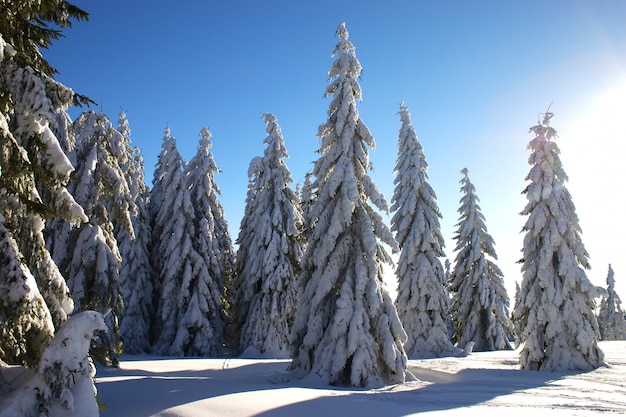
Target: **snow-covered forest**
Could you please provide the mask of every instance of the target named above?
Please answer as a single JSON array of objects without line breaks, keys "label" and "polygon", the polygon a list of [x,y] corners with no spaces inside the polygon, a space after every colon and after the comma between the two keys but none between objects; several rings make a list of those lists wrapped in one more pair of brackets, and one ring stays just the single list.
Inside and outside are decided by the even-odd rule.
[{"label": "snow-covered forest", "polygon": [[[446,252],[436,192],[429,183],[427,158],[406,105],[400,104],[394,189],[390,206],[370,174],[372,167],[368,152],[376,146],[374,136],[359,113],[361,65],[345,23],[339,24],[324,94],[329,103],[318,130],[320,146],[304,186],[295,186],[287,164],[288,154],[277,116],[264,113],[265,136],[259,125],[259,138],[266,146],[264,154],[250,160],[245,211],[235,238],[220,201],[219,155],[213,155],[210,129],[201,127],[196,156],[185,162],[169,127],[165,128],[155,171],[147,174],[140,149],[131,140],[132,121],[121,111],[115,125],[105,113],[87,109],[72,121],[69,106],[90,106],[91,100],[59,82],[40,51],[59,38],[60,30],[88,17],[84,11],[61,0],[31,1],[4,5],[0,42],[0,416],[99,416],[94,379],[97,367],[119,368],[121,355],[134,354],[173,357],[229,358],[246,357],[286,360],[290,382],[313,377],[330,386],[376,389],[413,380],[412,359],[462,358],[477,352],[519,349],[519,369],[556,372],[593,370],[607,364],[598,341],[626,339],[626,319],[615,286],[616,277],[609,264],[606,289],[593,286],[587,276],[588,258],[552,123],[553,113],[548,109],[531,131],[525,207],[519,207],[526,222],[520,263],[523,278],[513,299],[507,293],[492,237],[467,169],[462,169],[460,208],[453,252]],[[390,292],[388,270],[395,270]]]}]

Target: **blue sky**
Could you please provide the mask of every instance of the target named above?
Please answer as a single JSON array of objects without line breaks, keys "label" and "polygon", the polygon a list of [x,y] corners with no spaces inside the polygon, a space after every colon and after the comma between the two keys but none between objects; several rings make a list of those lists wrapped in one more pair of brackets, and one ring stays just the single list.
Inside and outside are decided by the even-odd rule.
[{"label": "blue sky", "polygon": [[134,143],[144,155],[147,182],[151,182],[165,127],[169,126],[183,157],[189,161],[195,154],[201,128],[207,125],[213,134],[213,156],[222,170],[216,177],[233,240],[237,238],[246,194],[248,164],[252,158],[263,153],[266,134],[262,114],[269,111],[278,117],[290,157],[287,161],[295,182],[301,182],[317,156],[317,127],[325,121],[329,100],[323,97],[336,40],[334,29],[344,20],[362,66],[360,115],[376,138],[377,148],[370,153],[374,179],[389,201],[392,196],[401,100],[408,106],[428,162],[430,182],[438,196],[447,256],[454,259],[452,238],[458,218],[460,169],[467,167],[478,194],[509,289],[521,278],[517,261],[521,253],[523,217],[525,177],[529,170],[527,145],[531,137],[528,131],[550,104],[569,184],[583,229],[583,240],[591,256],[592,270],[587,273],[594,284],[604,286],[608,262],[612,262],[621,295],[626,298],[626,264],[623,240],[626,230],[618,181],[626,175],[621,157],[624,153],[626,96],[626,1],[398,1],[204,1],[99,2],[82,0],[71,2],[90,13],[90,21],[77,23],[43,55],[61,72],[57,79],[100,104],[93,109],[104,111],[114,123],[120,110],[126,110]]}]

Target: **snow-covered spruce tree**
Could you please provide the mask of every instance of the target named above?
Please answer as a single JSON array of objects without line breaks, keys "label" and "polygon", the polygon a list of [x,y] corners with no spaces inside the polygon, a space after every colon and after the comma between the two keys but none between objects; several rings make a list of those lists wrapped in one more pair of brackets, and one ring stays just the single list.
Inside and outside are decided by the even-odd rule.
[{"label": "snow-covered spruce tree", "polygon": [[[167,223],[157,224],[157,216],[163,205],[165,196],[163,190],[170,185],[170,181],[179,184],[182,180],[183,173],[182,170],[183,160],[176,147],[175,139],[171,136],[169,128],[166,127],[162,143],[162,148],[156,163],[152,181],[152,187],[149,193],[148,204],[149,227],[151,231],[151,242],[149,248],[150,259],[152,264],[153,304],[156,313],[157,307],[157,303],[160,296],[161,287],[160,272],[164,265],[160,251],[159,253],[161,243],[158,237],[163,233]],[[159,335],[158,327],[156,323],[157,319],[155,315],[151,331],[151,341],[154,342]],[[174,204],[170,199],[169,204]]]},{"label": "snow-covered spruce tree", "polygon": [[124,310],[120,323],[120,333],[123,343],[124,352],[129,353],[147,352],[150,347],[150,331],[154,314],[153,309],[153,299],[152,270],[150,260],[149,247],[151,243],[151,232],[149,224],[148,206],[149,190],[145,183],[143,161],[140,150],[131,146],[130,131],[125,112],[121,112],[118,121],[118,131],[122,137],[122,152],[127,156],[120,165],[122,169],[129,188],[130,197],[136,206],[136,213],[130,215],[134,233],[134,238],[119,224],[115,224],[115,233],[122,261],[120,272],[120,285],[124,306]]},{"label": "snow-covered spruce tree", "polygon": [[[234,265],[234,251],[223,208],[219,200],[221,192],[215,180],[215,174],[220,172],[210,151],[212,144],[209,128],[203,127],[200,132],[200,139],[196,154],[186,167],[186,178],[192,206],[194,210],[192,245],[206,265],[197,278],[197,284],[192,284],[193,297],[198,297],[198,308],[201,314],[198,318],[188,317],[188,326],[204,329],[206,333],[200,332],[191,336],[198,340],[192,342],[203,352],[220,353],[224,340],[227,322],[224,303],[224,289]],[[192,310],[186,314],[195,314]]]},{"label": "snow-covered spruce tree", "polygon": [[408,337],[404,347],[409,357],[418,358],[443,356],[453,354],[455,350],[448,334],[448,318],[449,296],[445,279],[444,269],[439,258],[445,256],[443,250],[444,242],[439,223],[441,216],[434,191],[428,183],[427,164],[422,146],[412,125],[408,108],[402,104],[400,108],[401,127],[398,138],[398,157],[395,169],[396,177],[391,209],[394,213],[391,222],[391,230],[396,233],[396,240],[401,250],[396,269],[398,281],[398,292],[395,304],[400,318]]},{"label": "snow-covered spruce tree", "polygon": [[509,339],[513,331],[513,325],[509,317],[509,301],[504,284],[503,273],[494,261],[497,257],[494,246],[494,241],[487,229],[484,216],[478,204],[479,200],[474,186],[469,179],[468,171],[465,167],[461,172],[463,176],[461,183],[462,196],[459,210],[460,216],[455,237],[457,254],[454,267],[449,278],[449,288],[454,298],[450,309],[455,331],[452,341],[462,348],[472,342],[474,351],[487,351],[512,349]]},{"label": "snow-covered spruce tree", "polygon": [[361,88],[357,80],[362,70],[343,22],[336,29],[339,41],[332,54],[337,57],[329,71],[329,82],[325,95],[333,97],[328,110],[328,120],[319,128],[318,135],[321,139],[320,158],[315,162],[313,172],[318,197],[308,213],[312,229],[301,264],[302,272],[298,279],[301,293],[293,328],[293,360],[291,369],[300,374],[314,373],[330,385],[372,386],[405,381],[407,357],[403,347],[406,337],[391,298],[383,285],[383,262],[392,262],[381,241],[396,249],[396,244],[391,233],[371,203],[378,209],[387,210],[387,203],[367,172],[370,168],[367,146],[374,148],[375,140],[359,116],[355,101],[361,100]]},{"label": "snow-covered spruce tree", "polygon": [[238,281],[236,299],[237,322],[236,327],[239,331],[239,351],[245,354],[257,354],[281,358],[290,356],[290,342],[289,338],[297,301],[295,281],[298,273],[302,249],[299,238],[302,221],[299,198],[289,186],[293,181],[284,160],[288,155],[278,123],[274,115],[266,113],[263,117],[268,135],[264,141],[267,145],[263,158],[254,161],[260,166],[252,183],[256,187],[251,190],[253,198],[247,200],[246,215],[251,216],[243,219],[238,242],[246,248],[237,259]]},{"label": "snow-covered spruce tree", "polygon": [[153,185],[150,197],[149,210],[151,215],[152,233],[152,243],[150,250],[155,277],[154,282],[156,315],[153,330],[154,342],[152,352],[158,351],[168,354],[169,347],[175,337],[180,314],[178,304],[179,295],[181,290],[179,284],[183,260],[181,255],[176,260],[176,252],[189,251],[191,247],[191,236],[184,234],[184,225],[192,220],[183,218],[182,206],[186,203],[187,207],[186,213],[190,211],[190,202],[182,168],[184,162],[177,148],[175,139],[171,134],[169,128],[165,128],[161,151],[158,157],[153,179]]},{"label": "snow-covered spruce tree", "polygon": [[[264,214],[258,210],[264,208],[256,203],[255,199],[260,188],[259,184],[264,170],[262,157],[254,157],[249,164],[248,173],[248,184],[243,216],[240,225],[239,235],[236,242],[238,246],[234,269],[234,277],[232,297],[229,307],[229,314],[232,319],[231,325],[233,334],[231,343],[235,351],[239,351],[239,337],[247,312],[248,303],[244,303],[241,299],[246,292],[242,287],[244,283],[244,277],[252,275],[250,269],[254,267],[258,270],[258,266],[251,260],[255,258],[255,245],[258,240],[256,234],[257,221]],[[262,262],[262,258],[257,258],[257,263]]]},{"label": "snow-covered spruce tree", "polygon": [[[515,283],[514,308],[515,307],[520,303],[521,293],[521,289],[520,284],[517,280]],[[514,326],[513,331],[515,339],[515,344],[517,345],[519,344],[519,340],[518,336],[516,323],[514,321],[514,310],[510,315],[511,320]]]},{"label": "snow-covered spruce tree", "polygon": [[555,131],[549,124],[554,113],[546,112],[542,122],[529,130],[536,135],[528,144],[531,151],[529,163],[532,167],[526,178],[530,182],[524,190],[528,202],[521,215],[529,216],[523,228],[525,233],[523,250],[522,267],[523,276],[519,303],[515,306],[514,319],[519,340],[523,345],[520,355],[521,369],[553,371],[593,369],[603,364],[603,354],[597,343],[599,334],[597,320],[594,314],[595,300],[599,293],[586,276],[585,269],[589,269],[588,256],[581,239],[581,231],[571,196],[565,185],[567,177],[560,160]]},{"label": "snow-covered spruce tree", "polygon": [[104,114],[88,111],[81,114],[73,125],[76,138],[77,182],[73,191],[76,199],[85,209],[90,222],[72,230],[67,249],[70,254],[65,271],[75,304],[75,312],[94,310],[103,314],[109,332],[99,332],[91,352],[95,360],[116,366],[118,361],[117,356],[121,351],[121,342],[119,330],[119,321],[123,312],[119,273],[121,258],[114,232],[114,223],[125,229],[132,239],[134,235],[130,216],[136,214],[136,208],[129,191],[127,183],[119,163],[125,161],[126,156],[123,152],[123,138]]},{"label": "snow-covered spruce tree", "polygon": [[[313,183],[312,179],[313,173],[308,171],[305,175],[305,179],[299,196],[300,200],[300,205],[303,218],[305,222],[308,217],[308,213],[314,202],[316,198],[316,191],[313,187]],[[304,223],[302,226],[302,230],[303,242],[305,245],[311,229],[308,224]]]},{"label": "snow-covered spruce tree", "polygon": [[621,300],[615,290],[615,285],[614,272],[610,264],[609,264],[606,282],[607,286],[606,294],[604,294],[601,301],[598,315],[598,319],[600,335],[602,340],[626,340],[626,314],[621,307]]},{"label": "snow-covered spruce tree", "polygon": [[183,172],[183,161],[177,149],[175,140],[170,134],[169,128],[166,128],[161,152],[159,156],[153,181],[154,187],[161,190],[160,207],[155,207],[156,218],[154,219],[152,255],[156,267],[158,295],[156,300],[155,341],[152,353],[175,356],[216,356],[222,353],[224,326],[223,317],[219,315],[219,308],[216,304],[213,278],[209,274],[209,268],[204,258],[198,252],[193,245],[195,217],[188,181]]},{"label": "snow-covered spruce tree", "polygon": [[[19,347],[19,358],[13,358],[16,362],[32,365],[36,363],[41,353],[54,332],[54,326],[59,326],[72,311],[73,305],[66,283],[46,248],[42,231],[47,218],[60,217],[76,223],[88,220],[82,209],[67,191],[66,185],[74,168],[63,152],[53,130],[57,115],[74,102],[75,95],[70,89],[54,81],[45,70],[45,61],[39,60],[29,46],[36,48],[37,42],[47,39],[44,32],[39,39],[31,39],[28,34],[13,30],[25,24],[24,15],[37,14],[35,4],[27,2],[16,5],[4,4],[0,6],[4,17],[0,23],[0,209],[4,226],[18,248],[18,259],[34,278],[38,291],[44,299],[51,321],[47,314],[41,315],[39,306],[35,303],[12,310],[8,318],[11,323],[30,322],[30,337],[41,342],[32,345],[24,340],[16,340]],[[37,25],[60,19],[59,26],[64,27],[57,10],[52,7],[47,15],[36,22],[31,22],[35,31],[41,28]],[[13,272],[0,271],[0,276],[9,277]],[[24,283],[18,280],[11,284],[21,288]],[[28,62],[38,62],[36,67],[27,66]],[[5,41],[5,37],[17,45],[12,45]],[[76,16],[68,14],[66,20]],[[17,317],[18,313],[29,317]],[[28,345],[32,350],[22,349]],[[24,334],[18,330],[15,335]]]}]

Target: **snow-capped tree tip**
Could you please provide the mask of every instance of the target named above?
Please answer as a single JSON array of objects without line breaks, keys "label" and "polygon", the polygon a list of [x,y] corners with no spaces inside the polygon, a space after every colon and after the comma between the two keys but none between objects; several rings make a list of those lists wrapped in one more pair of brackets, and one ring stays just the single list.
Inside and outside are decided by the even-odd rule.
[{"label": "snow-capped tree tip", "polygon": [[336,35],[342,39],[343,40],[347,40],[348,38],[348,32],[347,30],[345,21],[343,22],[341,22],[337,27],[335,31]]}]

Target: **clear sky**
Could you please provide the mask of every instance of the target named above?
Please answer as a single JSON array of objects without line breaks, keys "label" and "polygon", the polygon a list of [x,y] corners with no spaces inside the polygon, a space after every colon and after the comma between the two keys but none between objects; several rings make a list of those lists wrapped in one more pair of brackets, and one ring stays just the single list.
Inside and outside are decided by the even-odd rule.
[{"label": "clear sky", "polygon": [[165,127],[169,126],[184,159],[190,160],[195,154],[201,128],[207,125],[213,134],[213,155],[222,172],[216,175],[233,241],[238,235],[246,195],[248,163],[263,152],[266,134],[262,114],[269,111],[279,119],[290,158],[286,161],[297,184],[318,157],[317,127],[325,121],[329,100],[323,98],[332,51],[338,40],[333,31],[344,20],[364,71],[361,78],[364,99],[359,105],[360,116],[376,137],[377,148],[370,153],[374,179],[389,201],[392,196],[401,100],[408,106],[428,162],[430,183],[438,196],[447,256],[454,260],[452,239],[458,219],[460,169],[467,167],[480,199],[488,229],[494,240],[511,299],[515,281],[522,281],[518,263],[522,240],[525,177],[529,170],[527,144],[532,138],[528,131],[552,102],[553,126],[559,133],[558,143],[592,266],[588,276],[594,284],[604,286],[609,262],[613,264],[618,292],[626,303],[626,270],[624,192],[626,119],[626,0],[435,1],[410,0],[284,1],[101,1],[73,0],[75,4],[90,13],[90,21],[77,23],[43,55],[61,72],[57,79],[100,104],[93,109],[103,110],[115,124],[120,110],[126,111],[135,145],[140,147],[144,157],[147,183],[151,182]]}]

